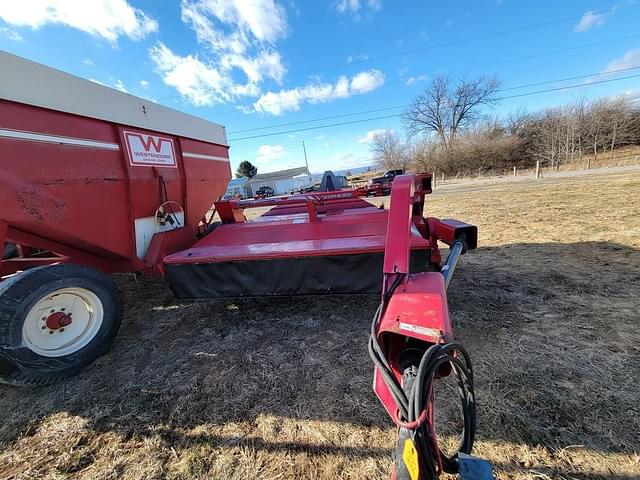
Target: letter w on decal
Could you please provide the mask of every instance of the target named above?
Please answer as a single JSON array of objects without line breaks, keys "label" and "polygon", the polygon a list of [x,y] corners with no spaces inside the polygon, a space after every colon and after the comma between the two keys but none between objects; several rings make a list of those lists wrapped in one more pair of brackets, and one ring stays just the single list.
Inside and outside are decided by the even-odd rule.
[{"label": "letter w on decal", "polygon": [[166,139],[155,137],[149,136],[145,136],[137,134],[145,151],[149,152],[152,147],[156,153],[160,153],[162,144],[163,141],[167,141]]}]

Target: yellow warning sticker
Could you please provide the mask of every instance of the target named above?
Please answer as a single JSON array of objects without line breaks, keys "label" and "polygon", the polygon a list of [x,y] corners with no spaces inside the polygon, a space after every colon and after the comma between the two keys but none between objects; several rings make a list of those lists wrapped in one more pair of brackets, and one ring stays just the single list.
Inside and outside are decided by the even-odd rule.
[{"label": "yellow warning sticker", "polygon": [[412,480],[419,480],[419,472],[418,455],[415,447],[411,439],[406,439],[404,444],[402,457],[405,465],[410,476]]}]

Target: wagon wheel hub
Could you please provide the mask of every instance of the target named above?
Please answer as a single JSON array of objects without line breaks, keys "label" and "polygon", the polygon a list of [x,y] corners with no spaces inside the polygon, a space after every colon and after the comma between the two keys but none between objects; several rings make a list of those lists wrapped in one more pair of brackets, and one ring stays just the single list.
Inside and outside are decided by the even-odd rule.
[{"label": "wagon wheel hub", "polygon": [[46,325],[48,329],[52,330],[56,330],[67,326],[71,324],[72,322],[71,314],[67,314],[63,312],[56,312],[49,315],[46,320]]},{"label": "wagon wheel hub", "polygon": [[101,329],[104,317],[104,310],[101,299],[92,291],[82,287],[66,287],[54,291],[44,296],[31,307],[24,320],[22,332],[23,344],[33,352],[39,355],[47,357],[61,357],[69,355],[78,351],[91,342]]}]

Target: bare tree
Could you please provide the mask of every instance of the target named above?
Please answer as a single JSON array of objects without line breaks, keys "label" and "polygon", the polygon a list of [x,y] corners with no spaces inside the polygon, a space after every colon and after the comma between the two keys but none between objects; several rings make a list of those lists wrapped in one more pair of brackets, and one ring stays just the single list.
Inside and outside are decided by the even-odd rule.
[{"label": "bare tree", "polygon": [[[593,154],[593,163],[597,161],[598,149],[602,144],[603,146],[606,129],[606,121],[608,101],[606,100],[596,100],[589,105],[589,113],[587,127],[587,134],[590,138]],[[588,157],[587,162],[587,169],[591,168],[592,157]]]},{"label": "bare tree", "polygon": [[407,150],[406,146],[394,131],[386,131],[375,136],[370,144],[370,148],[377,162],[384,166],[387,169],[404,169],[408,163]]},{"label": "bare tree", "polygon": [[[595,100],[580,97],[565,105],[529,114],[518,111],[501,120],[487,115],[477,118],[451,137],[443,120],[438,128],[425,129],[433,134],[421,136],[415,144],[405,150],[415,170],[441,172],[451,175],[474,175],[511,169],[515,166],[530,167],[538,160],[546,167],[558,169],[564,164],[578,162],[588,168],[605,154],[615,161],[616,152],[624,145],[640,145],[640,108],[628,97],[606,98]],[[442,99],[447,90],[441,87],[445,84],[441,82],[429,90],[432,94],[432,99]],[[435,103],[426,106],[420,102],[415,108],[436,112]],[[446,101],[440,101],[443,110]]]},{"label": "bare tree", "polygon": [[524,108],[521,107],[516,110],[508,115],[505,121],[505,128],[507,132],[511,135],[520,136],[522,135],[526,126],[530,119],[530,116]]},{"label": "bare tree", "polygon": [[482,107],[492,105],[497,101],[496,93],[501,83],[495,78],[480,77],[472,80],[461,79],[454,87],[449,77],[443,75],[435,78],[427,88],[423,94],[416,98],[403,116],[409,131],[414,134],[429,133],[435,133],[446,149],[451,148],[460,132],[480,119]]},{"label": "bare tree", "polygon": [[579,163],[582,164],[583,159],[584,147],[586,140],[586,135],[588,120],[588,101],[586,96],[582,95],[574,102],[572,114],[574,116],[576,123],[576,127],[577,147],[579,159]]},{"label": "bare tree", "polygon": [[449,173],[452,169],[446,157],[442,153],[442,145],[432,139],[426,138],[415,143],[408,148],[407,154],[410,159],[413,170],[420,172],[442,172]]},{"label": "bare tree", "polygon": [[618,98],[605,103],[602,109],[603,120],[607,127],[603,141],[603,149],[609,148],[610,157],[613,161],[615,148],[628,142],[631,136],[633,120],[632,104],[626,98]]}]

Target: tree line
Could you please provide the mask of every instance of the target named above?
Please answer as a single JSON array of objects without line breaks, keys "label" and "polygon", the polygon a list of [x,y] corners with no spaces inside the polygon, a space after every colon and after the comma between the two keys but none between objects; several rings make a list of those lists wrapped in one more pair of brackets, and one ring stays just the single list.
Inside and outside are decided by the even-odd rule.
[{"label": "tree line", "polygon": [[558,169],[563,164],[579,164],[589,169],[592,162],[604,155],[614,158],[615,150],[620,147],[640,144],[640,109],[629,98],[623,97],[589,100],[583,97],[562,106],[531,113],[519,110],[503,118],[487,116],[484,112],[499,101],[500,80],[493,78],[482,77],[453,82],[448,76],[440,76],[433,79],[422,94],[415,99],[402,115],[407,134],[405,139],[392,132],[376,135],[370,145],[375,159],[387,169],[403,168],[420,171],[430,171],[452,175],[472,175],[495,172],[502,172],[515,166],[522,168],[533,166],[538,160],[542,166]]}]

